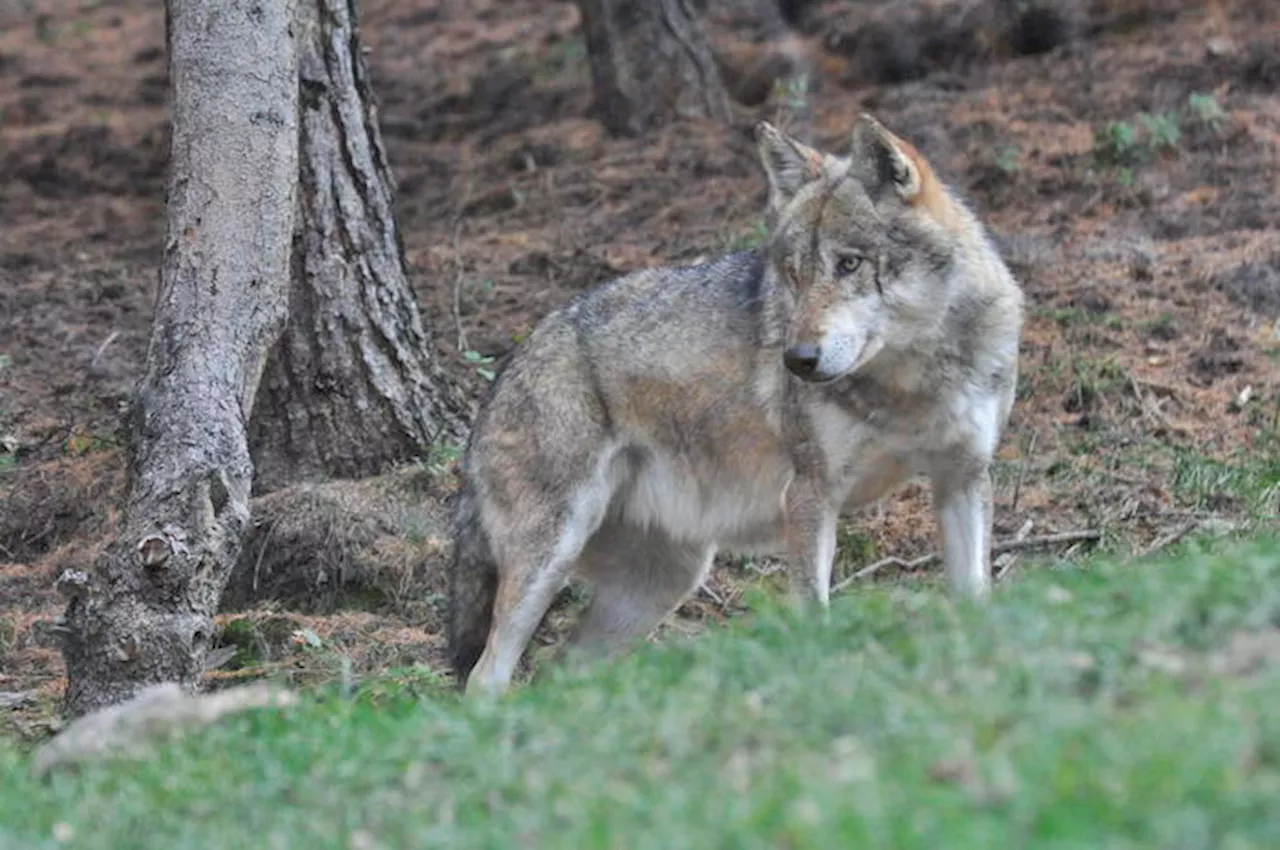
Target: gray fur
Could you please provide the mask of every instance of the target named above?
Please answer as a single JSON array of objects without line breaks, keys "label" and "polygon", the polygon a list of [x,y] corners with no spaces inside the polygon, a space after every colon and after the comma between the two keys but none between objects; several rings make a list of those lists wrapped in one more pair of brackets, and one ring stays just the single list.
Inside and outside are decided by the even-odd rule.
[{"label": "gray fur", "polygon": [[[771,245],[694,267],[649,269],[595,288],[544,319],[498,377],[472,433],[457,516],[450,631],[458,678],[474,691],[499,692],[507,688],[521,653],[556,592],[575,573],[594,583],[596,592],[574,641],[590,651],[614,652],[646,634],[703,580],[716,549],[782,551],[789,559],[796,597],[826,605],[838,512],[876,500],[913,473],[933,480],[945,565],[957,592],[981,596],[989,584],[991,505],[988,465],[1013,400],[1022,294],[972,214],[943,187],[916,152],[870,119],[860,120],[852,161],[818,153],[766,126],[760,130],[761,159],[770,178]],[[801,344],[821,354],[809,366],[785,351]]]}]

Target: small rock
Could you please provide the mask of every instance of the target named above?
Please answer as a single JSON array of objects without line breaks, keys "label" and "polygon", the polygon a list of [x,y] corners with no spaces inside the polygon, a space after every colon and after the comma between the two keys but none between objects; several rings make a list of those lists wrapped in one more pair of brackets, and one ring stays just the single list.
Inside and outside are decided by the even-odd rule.
[{"label": "small rock", "polygon": [[1205,47],[1207,55],[1212,58],[1221,58],[1230,55],[1235,52],[1236,48],[1234,42],[1230,39],[1226,37],[1214,37],[1207,40]]},{"label": "small rock", "polygon": [[1253,387],[1251,384],[1245,386],[1238,394],[1230,407],[1236,411],[1243,409],[1253,397]]},{"label": "small rock", "polygon": [[31,692],[0,692],[0,710],[20,708],[34,701]]},{"label": "small rock", "polygon": [[147,687],[131,700],[98,711],[77,719],[37,751],[33,759],[33,771],[38,776],[46,774],[55,767],[73,765],[108,756],[141,757],[156,739],[213,723],[223,717],[256,708],[283,707],[295,704],[297,699],[294,693],[261,682],[211,693],[190,695],[174,682]]}]

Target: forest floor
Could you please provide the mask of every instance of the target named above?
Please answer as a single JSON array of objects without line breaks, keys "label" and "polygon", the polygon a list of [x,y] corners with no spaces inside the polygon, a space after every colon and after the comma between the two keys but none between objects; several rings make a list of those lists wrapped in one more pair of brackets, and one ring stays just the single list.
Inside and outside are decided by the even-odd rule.
[{"label": "forest floor", "polygon": [[[998,30],[934,33],[920,19],[877,41],[900,3],[810,4],[804,34],[783,38],[782,23],[754,20],[745,2],[718,4],[708,26],[727,64],[744,68],[783,45],[804,56],[815,86],[803,99],[815,143],[841,153],[857,112],[866,109],[916,144],[985,219],[1029,296],[1019,395],[997,462],[997,538],[1092,530],[1100,539],[1021,555],[1017,571],[1096,546],[1126,556],[1189,536],[1235,534],[1275,525],[1280,506],[1280,7],[1265,0],[1094,2],[1080,17],[1070,42],[1030,56]],[[63,679],[54,625],[62,607],[52,583],[64,567],[86,563],[108,534],[124,487],[121,416],[144,356],[163,237],[168,98],[162,5],[132,0],[35,0],[0,12],[0,692],[20,695],[0,722],[33,737],[53,727]],[[688,261],[759,243],[765,189],[749,131],[754,118],[774,116],[775,102],[739,110],[733,128],[686,120],[639,139],[611,139],[592,118],[589,69],[573,3],[520,0],[364,0],[361,32],[399,195],[399,219],[411,274],[443,363],[474,395],[484,384],[473,358],[504,356],[543,315],[585,288],[632,269]],[[279,599],[248,600],[223,614],[224,639],[239,655],[213,676],[233,679],[273,672],[295,678],[423,663],[442,670],[439,574],[399,576],[396,592],[336,595],[302,608]],[[914,482],[843,527],[840,578],[892,555],[907,561],[934,549],[928,487]],[[691,632],[740,610],[744,588],[778,580],[770,565],[749,560],[721,569],[667,627]],[[930,582],[935,571],[889,564],[865,581]]]}]

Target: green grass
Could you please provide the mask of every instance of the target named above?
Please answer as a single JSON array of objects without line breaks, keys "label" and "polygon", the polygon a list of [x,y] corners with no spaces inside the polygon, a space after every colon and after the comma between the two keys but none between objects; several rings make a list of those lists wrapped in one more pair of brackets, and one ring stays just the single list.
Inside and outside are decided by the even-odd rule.
[{"label": "green grass", "polygon": [[1237,504],[1251,515],[1274,517],[1280,514],[1280,435],[1270,432],[1262,432],[1254,446],[1240,449],[1225,461],[1213,460],[1190,450],[1174,450],[1173,484],[1175,496],[1182,502],[1196,509],[1217,510],[1224,504]]},{"label": "green grass", "polygon": [[722,243],[724,251],[730,253],[758,248],[766,244],[769,236],[768,231],[763,221],[757,220],[750,224],[741,227],[723,239]]},{"label": "green grass", "polygon": [[826,626],[766,604],[730,626],[689,642],[650,647],[614,664],[578,672],[558,671],[496,703],[466,703],[406,676],[369,683],[347,700],[334,693],[315,695],[287,713],[246,716],[162,748],[146,763],[102,765],[42,782],[30,779],[24,755],[0,747],[0,848],[55,846],[55,833],[77,848],[222,847],[739,848],[1260,848],[1280,847],[1280,665],[1226,674],[1214,666],[1233,635],[1249,630],[1280,638],[1280,542],[1263,540],[1210,552],[1188,547],[1171,560],[1041,570],[1003,588],[987,608],[951,603],[938,591],[882,588],[837,599]]}]

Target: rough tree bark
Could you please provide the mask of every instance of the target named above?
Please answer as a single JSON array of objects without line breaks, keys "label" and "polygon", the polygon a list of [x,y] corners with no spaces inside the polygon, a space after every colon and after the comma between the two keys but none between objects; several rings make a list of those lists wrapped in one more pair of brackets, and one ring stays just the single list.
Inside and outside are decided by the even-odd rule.
[{"label": "rough tree bark", "polygon": [[149,349],[131,416],[131,484],[122,531],[95,563],[91,574],[69,571],[59,579],[59,587],[70,599],[64,621],[68,712],[76,715],[130,698],[145,685],[171,681],[193,689],[202,670],[218,598],[238,555],[248,518],[252,471],[245,432],[265,358],[285,322],[297,175],[297,57],[294,38],[295,1],[262,3],[257,0],[168,0],[168,39],[173,112],[167,234]]},{"label": "rough tree bark", "polygon": [[393,187],[359,44],[354,0],[304,0],[299,20],[300,86],[300,179],[288,327],[273,350],[249,432],[256,471],[255,492],[266,492],[295,481],[376,474],[393,462],[424,453],[441,436],[460,436],[466,407],[434,362],[432,343],[407,280],[402,247],[393,214]]},{"label": "rough tree bark", "polygon": [[731,119],[728,98],[709,44],[689,0],[578,0],[586,43],[592,67],[597,112],[606,129],[616,135],[636,135],[680,117],[702,116],[725,122]]}]

